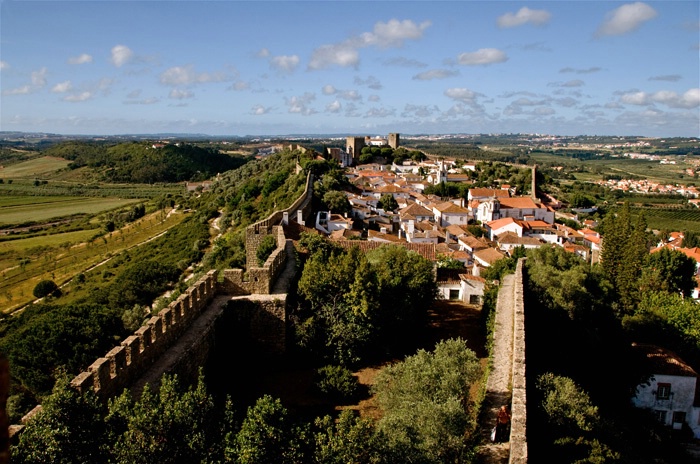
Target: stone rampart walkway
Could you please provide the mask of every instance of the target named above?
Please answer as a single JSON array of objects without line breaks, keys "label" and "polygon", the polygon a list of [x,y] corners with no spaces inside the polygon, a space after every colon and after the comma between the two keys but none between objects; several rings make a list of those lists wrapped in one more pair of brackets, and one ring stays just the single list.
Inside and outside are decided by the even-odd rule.
[{"label": "stone rampart walkway", "polygon": [[511,405],[511,391],[513,360],[514,306],[515,301],[514,297],[515,277],[512,273],[504,277],[498,295],[495,318],[494,336],[494,343],[491,370],[487,383],[487,389],[483,407],[484,412],[483,417],[484,421],[481,425],[482,431],[482,445],[479,449],[477,461],[480,464],[504,464],[509,462],[510,450],[510,442],[492,443],[490,439],[491,428],[496,424],[497,412],[501,405]]}]

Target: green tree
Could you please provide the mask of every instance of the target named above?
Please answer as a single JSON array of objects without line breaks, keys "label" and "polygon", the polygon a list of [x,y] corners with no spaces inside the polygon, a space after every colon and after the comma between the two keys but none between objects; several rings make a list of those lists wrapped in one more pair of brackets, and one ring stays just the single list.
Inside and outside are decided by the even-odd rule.
[{"label": "green tree", "polygon": [[398,203],[392,194],[385,194],[380,197],[378,204],[379,207],[386,211],[394,211],[399,207]]},{"label": "green tree", "polygon": [[645,266],[642,271],[641,282],[638,287],[646,291],[663,291],[671,293],[679,293],[686,297],[689,297],[696,285],[694,277],[697,262],[680,251],[663,248],[653,253],[648,254]]},{"label": "green tree", "polygon": [[41,410],[27,423],[25,428],[19,436],[19,443],[11,448],[12,462],[19,463],[80,463],[89,464],[99,462],[108,462],[106,451],[107,436],[104,422],[105,408],[92,392],[81,394],[70,386],[70,376],[63,374],[58,377],[51,394],[44,398]]},{"label": "green tree", "polygon": [[342,191],[334,190],[330,190],[324,194],[323,201],[327,206],[332,213],[343,214],[351,212],[352,208],[348,199],[346,195]]},{"label": "green tree", "polygon": [[199,462],[204,458],[211,443],[206,438],[215,436],[215,427],[217,423],[213,399],[207,392],[201,370],[197,385],[184,390],[176,376],[163,375],[159,389],[154,391],[147,385],[139,399],[134,401],[127,390],[109,402],[109,413],[105,419],[110,428],[114,460],[119,463],[146,463],[153,462],[166,463]]},{"label": "green tree", "polygon": [[37,298],[43,298],[50,295],[54,294],[58,290],[58,286],[54,281],[50,280],[42,280],[36,284],[33,290],[33,295]]},{"label": "green tree", "polygon": [[240,464],[280,464],[300,462],[300,450],[298,445],[296,431],[286,408],[284,408],[279,399],[273,399],[270,395],[265,395],[256,401],[255,405],[249,408],[238,433],[235,439],[235,453],[237,457],[236,462]]},{"label": "green tree", "polygon": [[365,464],[382,462],[382,442],[381,434],[376,433],[372,421],[357,417],[352,410],[344,409],[335,419],[327,415],[316,419],[314,423],[316,431],[314,435],[315,448],[314,455],[314,462],[321,464],[343,464],[352,463]]},{"label": "green tree", "polygon": [[265,263],[269,257],[274,251],[277,247],[277,241],[274,235],[270,234],[265,236],[258,246],[256,250],[256,257],[258,266],[262,267]]},{"label": "green tree", "polygon": [[395,459],[400,459],[404,462],[424,462],[429,463],[462,462],[466,451],[466,440],[476,426],[467,407],[470,387],[481,376],[481,368],[475,353],[467,348],[465,340],[449,339],[438,343],[432,352],[420,350],[400,363],[392,365],[381,371],[372,389],[383,414],[376,427],[384,434],[388,446]]}]

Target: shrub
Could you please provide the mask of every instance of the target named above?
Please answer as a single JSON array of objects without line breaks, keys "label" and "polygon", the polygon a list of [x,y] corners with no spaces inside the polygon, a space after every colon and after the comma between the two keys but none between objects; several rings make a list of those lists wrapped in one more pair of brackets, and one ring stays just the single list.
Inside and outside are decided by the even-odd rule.
[{"label": "shrub", "polygon": [[352,401],[357,397],[359,390],[359,382],[349,369],[342,366],[328,365],[317,370],[315,386],[319,392],[331,401],[338,402]]},{"label": "shrub", "polygon": [[267,235],[262,241],[258,247],[256,251],[256,256],[259,266],[263,266],[268,258],[277,247],[277,243],[276,239],[274,235]]},{"label": "shrub", "polygon": [[43,298],[50,295],[55,293],[58,289],[57,285],[54,281],[50,280],[41,280],[35,287],[33,291],[33,295],[37,298]]}]

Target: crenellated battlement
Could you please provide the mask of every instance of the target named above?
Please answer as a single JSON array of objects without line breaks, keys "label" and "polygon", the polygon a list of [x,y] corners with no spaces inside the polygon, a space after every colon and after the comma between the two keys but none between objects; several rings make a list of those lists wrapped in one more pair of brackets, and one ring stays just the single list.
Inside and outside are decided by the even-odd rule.
[{"label": "crenellated battlement", "polygon": [[91,388],[102,397],[110,397],[119,393],[142,375],[143,371],[167,350],[185,331],[212,300],[217,293],[217,282],[218,274],[216,270],[211,270],[169,305],[148,320],[147,324],[141,327],[132,335],[128,337],[118,346],[109,351],[105,356],[96,360],[83,372],[74,378],[70,384],[81,391]]},{"label": "crenellated battlement", "polygon": [[[308,214],[311,202],[313,176],[309,172],[304,192],[288,209],[274,212],[263,220],[246,228],[246,240],[247,272],[240,269],[223,270],[221,283],[217,270],[210,271],[190,287],[173,302],[150,319],[132,335],[126,338],[122,343],[94,362],[71,381],[72,386],[81,391],[92,389],[103,398],[108,398],[120,393],[124,389],[134,384],[191,326],[217,295],[251,295],[255,294],[270,295],[277,279],[285,267],[292,243],[285,237],[283,224],[293,213],[299,221]],[[255,256],[257,248],[266,235],[276,235],[277,246],[262,266],[256,266]],[[278,344],[285,341],[275,340]]]}]

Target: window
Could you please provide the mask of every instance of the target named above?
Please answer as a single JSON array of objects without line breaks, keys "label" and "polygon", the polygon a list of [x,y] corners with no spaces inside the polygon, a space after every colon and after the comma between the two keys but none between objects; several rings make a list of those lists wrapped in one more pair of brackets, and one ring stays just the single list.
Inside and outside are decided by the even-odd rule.
[{"label": "window", "polygon": [[452,300],[458,300],[460,296],[459,293],[460,293],[459,289],[450,289],[449,292],[449,299]]},{"label": "window", "polygon": [[662,400],[666,400],[670,398],[671,390],[671,384],[667,383],[659,383],[657,386],[657,399]]},{"label": "window", "polygon": [[664,424],[666,423],[666,417],[667,411],[663,410],[655,410],[654,413],[658,421]]},{"label": "window", "polygon": [[673,423],[684,423],[686,418],[686,412],[682,411],[674,411],[673,414]]}]

